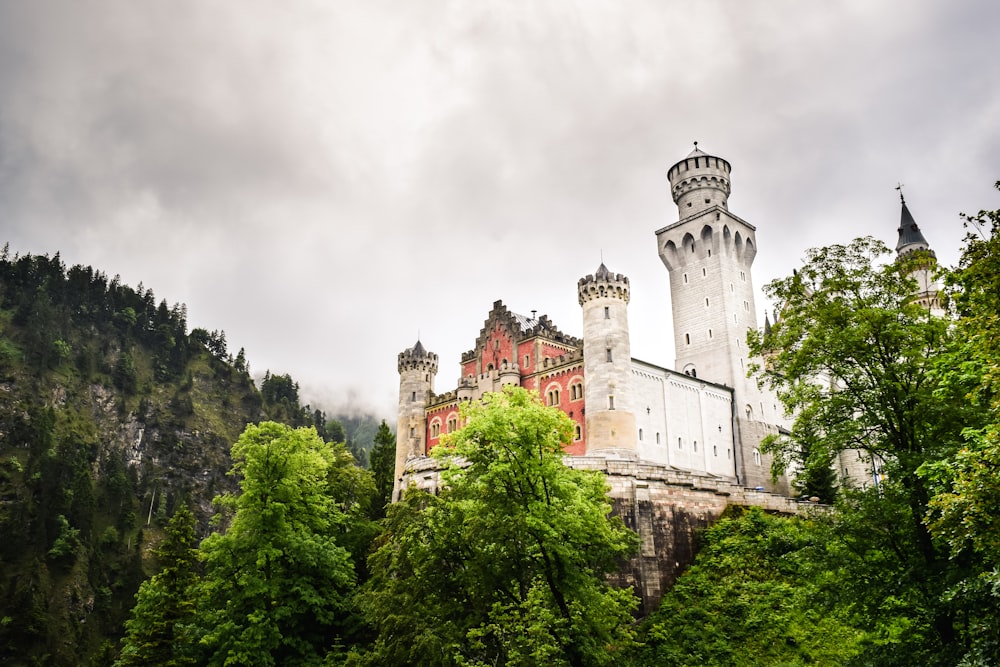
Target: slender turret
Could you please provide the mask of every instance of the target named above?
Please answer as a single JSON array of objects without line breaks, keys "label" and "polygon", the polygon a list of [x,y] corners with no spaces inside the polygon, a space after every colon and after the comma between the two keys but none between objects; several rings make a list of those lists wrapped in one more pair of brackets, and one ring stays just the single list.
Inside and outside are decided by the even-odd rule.
[{"label": "slender turret", "polygon": [[398,354],[398,369],[400,380],[393,500],[398,500],[400,482],[407,459],[426,454],[426,407],[433,392],[433,384],[438,368],[438,355],[426,351],[419,339],[414,346]]},{"label": "slender turret", "polygon": [[627,311],[630,294],[629,279],[623,275],[611,273],[602,262],[595,274],[586,276],[578,281],[578,299],[583,311],[583,345],[586,409],[587,453],[615,450],[620,453],[635,456],[637,451],[637,432],[633,401],[632,370]]},{"label": "slender turret", "polygon": [[935,315],[943,315],[944,311],[941,305],[940,296],[941,287],[934,276],[937,266],[936,255],[929,245],[907,207],[901,185],[896,187],[900,192],[901,216],[896,249],[898,261],[906,261],[912,264],[911,277],[918,283],[915,295],[917,301]]}]

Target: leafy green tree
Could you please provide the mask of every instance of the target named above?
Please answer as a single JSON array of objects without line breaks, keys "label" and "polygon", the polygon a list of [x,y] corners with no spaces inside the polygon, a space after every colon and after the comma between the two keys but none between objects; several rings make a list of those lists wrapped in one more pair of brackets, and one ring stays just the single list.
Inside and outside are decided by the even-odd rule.
[{"label": "leafy green tree", "polygon": [[385,508],[391,500],[395,460],[396,438],[383,418],[374,439],[374,444],[370,456],[370,469],[374,477],[375,495],[373,502],[373,508],[375,518],[385,517]]},{"label": "leafy green tree", "polygon": [[631,591],[612,588],[604,577],[637,547],[637,537],[610,515],[605,478],[597,473],[566,468],[562,460],[563,447],[571,442],[572,422],[562,412],[542,406],[535,395],[515,386],[462,407],[467,426],[445,439],[446,446],[433,450],[442,467],[442,488],[438,496],[410,489],[402,502],[390,506],[383,536],[369,563],[373,575],[360,601],[378,634],[371,660],[373,664],[443,665],[610,665],[633,643],[632,617],[637,601]]},{"label": "leafy green tree", "polygon": [[195,664],[188,625],[192,622],[195,610],[194,597],[198,580],[197,543],[195,533],[195,518],[186,505],[181,505],[165,527],[165,538],[156,552],[161,568],[159,572],[140,586],[130,620],[125,623],[126,630],[120,658],[115,662],[115,667],[148,666],[174,666]]},{"label": "leafy green tree", "polygon": [[1000,209],[964,217],[974,232],[967,235],[965,247],[958,268],[948,276],[953,290],[959,335],[954,353],[943,360],[947,381],[963,386],[974,383],[969,393],[971,402],[989,413],[988,423],[980,429],[968,429],[966,445],[953,458],[927,470],[928,476],[940,480],[943,487],[931,502],[930,526],[932,533],[946,541],[954,559],[969,562],[972,572],[949,591],[949,595],[965,613],[968,638],[968,650],[964,659],[967,664],[988,664],[1000,651],[1000,319],[1000,236]]},{"label": "leafy green tree", "polygon": [[817,565],[816,553],[824,550],[830,534],[825,518],[773,517],[758,509],[731,507],[723,518],[704,533],[696,561],[665,595],[658,610],[643,623],[640,635],[642,646],[633,657],[633,664],[665,667],[704,666],[755,667],[769,665],[841,665],[857,653],[864,632],[853,626],[847,609],[823,603],[822,588],[830,584],[829,573]]},{"label": "leafy green tree", "polygon": [[796,460],[806,471],[846,451],[859,451],[881,463],[885,475],[880,484],[847,493],[835,528],[831,562],[845,582],[844,593],[853,595],[852,604],[875,637],[865,654],[876,664],[946,664],[953,659],[961,640],[958,610],[944,598],[949,585],[962,577],[962,569],[933,539],[924,522],[933,487],[921,469],[954,455],[962,443],[962,430],[982,417],[969,406],[958,386],[941,382],[937,369],[941,355],[947,352],[954,338],[948,320],[933,316],[912,299],[916,286],[909,262],[882,263],[889,250],[875,239],[867,238],[810,252],[806,264],[792,276],[771,282],[764,291],[781,306],[781,317],[767,336],[749,335],[751,352],[766,357],[763,376],[795,418],[790,435],[767,442],[780,467]]},{"label": "leafy green tree", "polygon": [[336,448],[320,439],[313,428],[295,429],[271,422],[248,426],[232,449],[234,464],[232,473],[240,477],[240,493],[217,498],[219,505],[234,512],[228,530],[206,537],[200,548],[206,569],[197,618],[208,665],[256,665],[319,664],[349,630],[350,598],[355,576],[349,552],[338,543],[346,517],[331,488],[338,457]]}]

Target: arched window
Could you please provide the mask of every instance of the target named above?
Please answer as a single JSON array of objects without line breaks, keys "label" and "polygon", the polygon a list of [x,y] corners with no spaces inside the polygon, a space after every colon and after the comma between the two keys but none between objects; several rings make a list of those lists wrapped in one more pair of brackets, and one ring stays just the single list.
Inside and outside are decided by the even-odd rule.
[{"label": "arched window", "polygon": [[761,455],[760,451],[756,448],[754,448],[753,453],[753,457],[755,465],[760,466],[762,462]]},{"label": "arched window", "polygon": [[582,428],[580,424],[576,424],[574,430],[574,441],[578,441],[582,440]]}]

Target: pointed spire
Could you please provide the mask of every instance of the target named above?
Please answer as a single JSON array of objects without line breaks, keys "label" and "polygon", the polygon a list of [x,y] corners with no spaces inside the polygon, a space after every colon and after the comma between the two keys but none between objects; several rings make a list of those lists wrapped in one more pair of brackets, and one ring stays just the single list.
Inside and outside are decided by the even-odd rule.
[{"label": "pointed spire", "polygon": [[772,327],[769,316],[765,312],[764,333],[765,336],[770,335]]},{"label": "pointed spire", "polygon": [[607,269],[606,265],[602,261],[600,265],[595,274],[595,278],[602,280],[607,280],[611,276],[611,272]]},{"label": "pointed spire", "polygon": [[414,355],[423,356],[426,354],[425,348],[423,346],[419,338],[415,344],[411,349],[411,350]]},{"label": "pointed spire", "polygon": [[903,252],[908,246],[920,246],[921,249],[928,249],[929,245],[920,230],[912,215],[908,209],[902,191],[902,184],[899,184],[896,189],[900,192],[901,208],[901,216],[900,225],[898,229],[898,241],[896,247],[897,253]]}]

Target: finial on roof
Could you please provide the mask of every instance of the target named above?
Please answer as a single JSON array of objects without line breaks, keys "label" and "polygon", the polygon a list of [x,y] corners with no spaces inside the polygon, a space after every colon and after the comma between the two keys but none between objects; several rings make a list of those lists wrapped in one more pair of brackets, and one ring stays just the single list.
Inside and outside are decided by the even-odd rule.
[{"label": "finial on roof", "polygon": [[903,184],[901,183],[897,183],[896,190],[899,191],[901,202],[901,203],[905,205],[905,200],[904,198],[902,188],[903,190]]},{"label": "finial on roof", "polygon": [[696,140],[693,142],[695,150],[697,150],[698,146],[698,141]]}]

